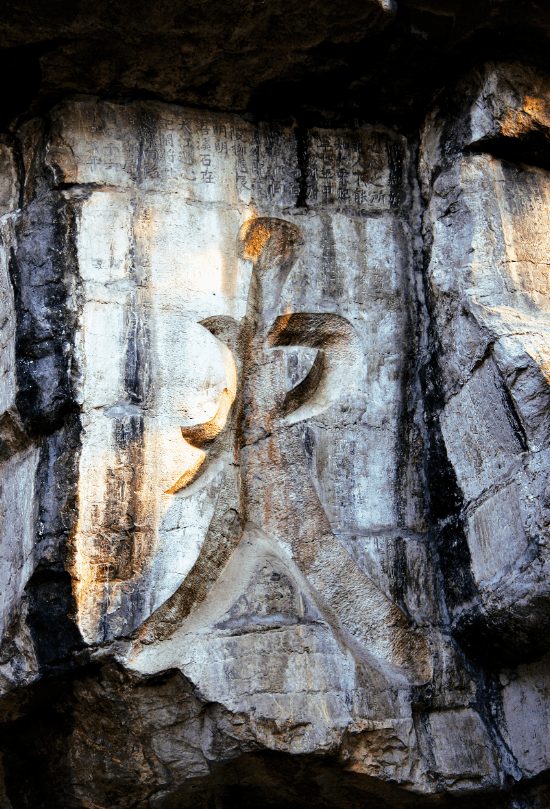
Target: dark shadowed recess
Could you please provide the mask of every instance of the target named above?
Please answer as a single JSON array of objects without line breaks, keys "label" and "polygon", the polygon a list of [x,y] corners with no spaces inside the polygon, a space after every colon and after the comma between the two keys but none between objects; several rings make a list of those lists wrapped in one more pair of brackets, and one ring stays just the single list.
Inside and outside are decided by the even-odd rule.
[{"label": "dark shadowed recess", "polygon": [[550,142],[545,131],[534,131],[513,137],[489,138],[479,141],[468,150],[472,152],[487,153],[499,159],[507,161],[512,164],[521,164],[535,166],[550,171]]},{"label": "dark shadowed recess", "polygon": [[39,113],[68,93],[91,93],[118,98],[150,97],[186,105],[244,113],[263,120],[299,120],[302,124],[339,125],[359,120],[394,125],[405,131],[417,126],[426,107],[440,89],[471,65],[490,58],[522,61],[550,68],[550,4],[529,0],[399,0],[382,3],[377,0],[300,0],[160,0],[156,4],[140,0],[105,0],[73,2],[66,0],[21,0],[3,3],[0,25],[0,65],[3,77],[0,115],[5,128],[14,118]]},{"label": "dark shadowed recess", "polygon": [[[1,94],[1,103],[0,120],[3,127],[7,127],[12,119],[29,109],[40,92],[42,77],[40,58],[51,49],[55,49],[60,43],[55,40],[50,43],[26,44],[13,47],[0,47],[0,73],[4,78]],[[0,42],[4,45],[3,37]]]},{"label": "dark shadowed recess", "polygon": [[[128,809],[155,806],[165,809],[354,809],[515,809],[547,807],[550,800],[550,778],[547,774],[503,790],[466,795],[442,793],[423,796],[345,768],[345,763],[330,755],[292,755],[267,751],[237,755],[223,762],[210,762],[197,777],[179,780],[177,768],[154,780],[150,767],[155,767],[154,739],[146,729],[147,709],[164,710],[168,718],[175,703],[192,706],[186,722],[191,740],[195,721],[199,732],[206,715],[214,716],[221,706],[200,702],[181,672],[169,671],[151,678],[132,677],[116,666],[92,666],[36,685],[26,697],[26,715],[17,717],[17,708],[0,725],[0,752],[5,768],[5,793],[13,809],[81,809],[85,807]],[[140,715],[140,703],[144,698],[152,700]],[[178,725],[167,725],[165,732],[178,732]],[[1,717],[7,716],[0,703]]]}]

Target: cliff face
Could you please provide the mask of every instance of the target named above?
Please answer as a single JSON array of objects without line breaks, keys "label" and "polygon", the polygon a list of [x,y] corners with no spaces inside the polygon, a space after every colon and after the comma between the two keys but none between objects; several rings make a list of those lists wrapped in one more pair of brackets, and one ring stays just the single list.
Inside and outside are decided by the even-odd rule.
[{"label": "cliff face", "polygon": [[[283,118],[274,122],[224,111],[218,96],[202,95],[217,112],[173,104],[169,84],[161,100],[121,98],[109,83],[56,72],[56,104],[45,79],[26,114],[12,121],[0,144],[0,476],[0,749],[3,765],[1,809],[145,807],[496,807],[541,809],[549,805],[550,574],[547,568],[550,509],[550,387],[548,266],[550,181],[550,74],[522,62],[487,61],[451,83],[424,109],[416,131],[405,103],[401,130],[381,115],[327,127]],[[360,39],[401,24],[391,3],[356,8],[359,22],[319,16],[320,36]],[[409,99],[418,117],[423,95]],[[111,99],[66,90],[110,93]]]}]

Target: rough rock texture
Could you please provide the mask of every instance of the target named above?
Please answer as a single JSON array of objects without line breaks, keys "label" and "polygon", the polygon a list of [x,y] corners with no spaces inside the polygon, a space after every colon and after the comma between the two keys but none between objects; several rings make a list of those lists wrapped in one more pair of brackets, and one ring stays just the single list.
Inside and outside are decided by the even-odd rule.
[{"label": "rough rock texture", "polygon": [[[476,27],[515,23],[508,3],[479,5],[460,38],[460,15],[432,4],[371,2],[332,6],[301,5],[302,28],[292,7],[214,9],[207,40],[220,40],[199,65],[201,26],[181,65],[172,58],[194,16],[159,6],[145,56],[129,57],[143,39],[143,9],[138,6],[114,66],[112,41],[123,6],[84,8],[72,16],[59,4],[24,34],[39,6],[11,8],[3,27],[7,44],[41,48],[43,79],[32,99],[5,109],[10,123],[0,141],[0,708],[0,809],[225,807],[491,807],[541,809],[550,806],[550,568],[550,379],[548,281],[550,178],[550,74],[523,61],[486,61],[444,88],[429,109],[425,103],[435,86],[428,82],[390,114],[393,88],[370,116],[357,98],[307,112],[304,95],[296,121],[291,93],[282,118],[276,119],[287,78],[332,71],[327,42],[349,48],[347,69],[369,38],[399,37],[417,13],[450,25],[459,51]],[[389,71],[387,57],[368,92],[380,92]],[[274,76],[281,92],[254,106]],[[534,7],[525,3],[522,20],[527,29]]]},{"label": "rough rock texture", "polygon": [[[441,109],[430,117],[424,133],[421,154],[422,177],[429,204],[424,220],[431,252],[427,275],[436,353],[432,383],[441,399],[433,429],[439,428],[458,483],[462,525],[469,551],[471,574],[453,594],[452,617],[459,634],[465,633],[473,646],[480,644],[479,653],[504,663],[544,653],[549,601],[547,580],[548,472],[548,311],[547,302],[548,176],[545,166],[548,108],[544,102],[550,89],[545,78],[515,66],[502,71],[490,64],[462,90],[469,107],[448,139],[443,133],[450,123],[441,121]],[[453,567],[459,560],[448,559]]]},{"label": "rough rock texture", "polygon": [[293,117],[304,124],[351,123],[355,119],[396,124],[416,133],[431,98],[468,68],[490,58],[536,63],[549,69],[550,6],[540,0],[354,0],[166,0],[94,0],[5,0],[0,25],[0,62],[5,78],[0,117],[2,123],[22,114],[42,112],[68,93],[82,92],[126,99],[146,97],[197,107],[247,113],[259,120]]}]

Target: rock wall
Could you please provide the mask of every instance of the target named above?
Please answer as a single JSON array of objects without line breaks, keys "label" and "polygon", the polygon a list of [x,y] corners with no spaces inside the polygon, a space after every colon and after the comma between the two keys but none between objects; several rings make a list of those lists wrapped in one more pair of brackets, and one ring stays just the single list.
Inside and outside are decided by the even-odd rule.
[{"label": "rock wall", "polygon": [[0,744],[4,765],[3,809],[61,807],[450,806],[548,807],[549,576],[547,572],[548,512],[548,238],[550,83],[543,74],[521,65],[486,64],[447,90],[426,117],[419,141],[380,125],[304,129],[150,101],[114,102],[91,96],[68,96],[41,117],[28,120],[1,145],[1,479]]}]

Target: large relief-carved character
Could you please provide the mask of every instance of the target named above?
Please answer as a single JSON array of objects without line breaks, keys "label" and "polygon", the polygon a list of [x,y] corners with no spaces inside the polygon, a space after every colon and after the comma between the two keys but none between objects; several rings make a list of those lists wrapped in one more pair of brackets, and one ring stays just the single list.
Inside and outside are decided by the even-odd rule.
[{"label": "large relief-carved character", "polygon": [[[77,393],[83,430],[78,479],[78,522],[72,542],[72,568],[78,625],[87,644],[102,645],[135,635],[144,640],[167,637],[199,610],[252,525],[289,557],[334,612],[331,622],[353,642],[384,660],[423,672],[424,642],[415,625],[428,626],[434,613],[426,598],[405,597],[393,572],[397,556],[419,576],[430,578],[420,463],[402,419],[404,411],[413,418],[406,388],[407,364],[411,354],[410,245],[403,209],[394,203],[368,207],[312,200],[307,215],[297,214],[310,241],[307,267],[290,275],[302,243],[295,226],[276,219],[254,219],[260,211],[293,210],[286,199],[263,198],[261,184],[243,194],[235,185],[232,160],[217,149],[228,118],[138,103],[130,107],[77,100],[55,112],[54,140],[71,145],[70,163],[56,149],[56,170],[70,183],[79,211],[77,243],[80,288],[75,292]],[[398,139],[368,129],[353,135],[311,133],[312,159],[341,165],[340,146],[346,141],[345,161],[373,168],[357,175],[357,182],[376,189],[397,181],[388,164]],[[195,141],[208,144],[218,184],[191,186],[183,172],[156,177],[141,172],[139,137],[146,152],[167,138],[176,140],[188,125]],[[272,137],[232,119],[251,156],[256,148],[274,161]],[[277,139],[277,154],[289,178],[294,177],[295,142],[290,132]],[[313,354],[316,358],[305,379],[287,394],[292,361],[299,358],[300,375]],[[108,155],[112,141],[128,147],[124,171],[114,169]],[[75,193],[81,182],[106,183],[83,201]],[[86,159],[90,147],[107,157],[92,170]],[[235,234],[245,219],[249,221],[235,250]],[[142,120],[138,141],[127,137]]]},{"label": "large relief-carved character", "polygon": [[[182,585],[134,634],[145,646],[167,639],[198,611],[211,617],[224,603],[228,616],[242,611],[245,594],[233,592],[233,604],[217,594],[218,605],[207,606],[210,593],[238,546],[260,545],[296,568],[317,600],[316,606],[336,631],[355,652],[406,670],[414,678],[430,676],[426,641],[422,634],[358,567],[334,535],[308,470],[300,423],[326,410],[354,385],[365,354],[359,338],[348,319],[333,313],[302,313],[278,314],[282,289],[304,246],[302,234],[294,224],[273,217],[247,221],[239,233],[238,244],[242,257],[253,262],[246,315],[240,325],[228,317],[211,317],[201,323],[219,342],[226,370],[226,385],[213,419],[180,430],[192,462],[168,491],[180,498],[193,496],[222,473],[215,509],[201,552]],[[306,378],[288,392],[285,383],[285,347],[302,346],[317,352]],[[282,616],[281,610],[256,605],[268,628]]]}]

